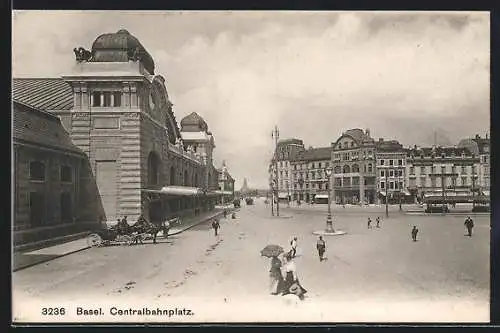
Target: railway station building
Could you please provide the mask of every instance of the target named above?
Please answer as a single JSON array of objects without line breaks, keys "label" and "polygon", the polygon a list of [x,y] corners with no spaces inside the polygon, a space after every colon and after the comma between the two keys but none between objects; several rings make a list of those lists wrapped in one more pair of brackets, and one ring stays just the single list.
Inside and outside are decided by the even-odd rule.
[{"label": "railway station building", "polygon": [[[98,221],[112,223],[126,215],[131,223],[141,215],[154,222],[174,216],[191,216],[212,210],[219,199],[219,173],[213,164],[214,137],[205,121],[200,115],[193,113],[183,118],[178,125],[164,77],[155,72],[154,60],[137,38],[124,29],[114,33],[106,33],[97,37],[88,51],[81,47],[73,49],[76,58],[73,70],[59,78],[13,78],[13,119],[17,129],[14,136],[16,148],[28,133],[38,132],[30,137],[35,152],[28,156],[24,145],[14,163],[15,177],[15,227],[37,234],[42,228],[60,231],[51,236],[74,232],[77,224]],[[41,148],[47,140],[58,145],[54,157]],[[27,128],[23,125],[28,119],[34,126]],[[42,173],[47,181],[40,185]],[[89,166],[86,172],[82,166]],[[57,134],[58,138],[50,137]]]}]

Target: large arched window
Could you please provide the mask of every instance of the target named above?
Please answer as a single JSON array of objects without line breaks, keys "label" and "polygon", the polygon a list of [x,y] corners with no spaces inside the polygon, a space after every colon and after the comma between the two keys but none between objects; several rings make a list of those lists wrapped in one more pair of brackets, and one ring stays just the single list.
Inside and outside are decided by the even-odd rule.
[{"label": "large arched window", "polygon": [[337,166],[339,165],[335,166],[334,171],[335,174],[340,174],[342,169],[341,170],[341,166]]},{"label": "large arched window", "polygon": [[175,170],[174,166],[171,166],[170,169],[170,185],[175,185]]},{"label": "large arched window", "polygon": [[350,169],[349,165],[344,165],[343,169],[343,173],[350,173]]},{"label": "large arched window", "polygon": [[39,161],[34,161],[30,162],[30,170],[29,168],[30,175],[29,173],[30,180],[40,181],[44,181],[45,179],[45,164]]},{"label": "large arched window", "polygon": [[150,152],[149,156],[148,157],[148,184],[151,185],[158,185],[160,182],[160,168],[161,162],[158,156],[155,152]]},{"label": "large arched window", "polygon": [[359,165],[355,164],[352,166],[352,172],[354,173],[358,173],[359,171]]},{"label": "large arched window", "polygon": [[188,178],[189,180],[188,176],[188,173],[186,169],[184,172],[184,186],[188,186],[189,185]]}]

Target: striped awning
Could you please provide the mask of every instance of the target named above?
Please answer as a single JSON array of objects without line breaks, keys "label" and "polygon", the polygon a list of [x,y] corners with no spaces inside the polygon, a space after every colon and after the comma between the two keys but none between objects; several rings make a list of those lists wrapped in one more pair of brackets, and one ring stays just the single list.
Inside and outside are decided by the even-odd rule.
[{"label": "striped awning", "polygon": [[204,194],[204,191],[198,188],[193,187],[179,186],[166,186],[164,187],[163,187],[159,190],[143,189],[143,192],[154,193],[176,196],[200,196]]}]

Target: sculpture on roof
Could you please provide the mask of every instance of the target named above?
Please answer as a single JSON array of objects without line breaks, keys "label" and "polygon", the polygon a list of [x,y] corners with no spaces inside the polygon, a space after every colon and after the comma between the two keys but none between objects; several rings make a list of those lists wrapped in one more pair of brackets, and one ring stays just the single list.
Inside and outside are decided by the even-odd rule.
[{"label": "sculpture on roof", "polygon": [[80,48],[74,48],[75,57],[77,62],[90,61],[92,57],[92,52],[87,50],[82,47],[78,47]]},{"label": "sculpture on roof", "polygon": [[142,54],[141,50],[138,46],[132,51],[130,51],[127,53],[129,60],[134,61],[141,61],[142,59]]}]

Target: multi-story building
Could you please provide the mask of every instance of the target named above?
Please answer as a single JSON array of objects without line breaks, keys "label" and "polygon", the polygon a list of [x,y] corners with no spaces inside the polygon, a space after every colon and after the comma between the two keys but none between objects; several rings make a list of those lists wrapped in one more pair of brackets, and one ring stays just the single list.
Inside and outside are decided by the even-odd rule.
[{"label": "multi-story building", "polygon": [[[116,33],[107,33],[97,37],[90,51],[75,49],[76,60],[74,70],[60,79],[13,79],[13,100],[32,108],[46,111],[59,117],[74,146],[87,157],[89,168],[88,176],[80,183],[78,192],[69,191],[70,186],[64,180],[60,186],[68,189],[71,199],[66,194],[64,206],[71,207],[71,219],[87,221],[100,219],[111,223],[124,216],[133,221],[141,215],[154,222],[173,216],[187,216],[201,210],[210,210],[215,205],[219,184],[218,173],[212,162],[214,139],[205,121],[195,112],[182,119],[180,129],[177,123],[163,77],[155,73],[155,67],[153,59],[138,40],[126,30],[121,30]],[[55,223],[60,219],[49,214],[39,214],[41,203],[29,205],[29,200],[15,196],[20,213],[26,204],[30,216],[41,215],[41,222],[21,214],[16,215],[16,224],[23,225],[33,228],[41,224]],[[91,193],[92,184],[97,190],[96,199],[102,210],[82,209],[82,213],[74,209],[76,204],[82,205],[75,196],[82,191]],[[62,134],[45,131],[51,126],[55,129],[54,120],[47,116],[42,116],[48,127],[39,128],[40,134],[49,136]],[[39,154],[40,163],[50,163],[51,170],[58,166]],[[73,172],[79,162],[72,162],[68,159],[67,164]],[[44,201],[59,202],[59,197],[46,197]],[[102,214],[98,217],[84,215],[96,211]],[[61,211],[62,216],[67,220],[70,213]],[[61,171],[67,180],[69,171]],[[20,114],[19,108],[14,108],[15,115]],[[36,172],[40,173],[43,168],[39,166]],[[78,153],[72,153],[78,161]]]},{"label": "multi-story building", "polygon": [[383,138],[379,138],[379,140],[376,144],[376,159],[378,203],[385,202],[386,196],[390,202],[391,200],[398,199],[398,200],[411,195],[407,189],[406,176],[406,151],[398,141],[394,140],[384,140]]},{"label": "multi-story building", "polygon": [[310,202],[314,199],[316,195],[328,195],[329,184],[326,169],[330,167],[331,159],[331,147],[322,147],[316,148],[310,147],[309,149],[299,152],[291,162],[291,171],[293,184],[291,194],[291,200],[302,202],[300,201]]},{"label": "multi-story building", "polygon": [[469,149],[474,155],[479,157],[478,172],[478,180],[477,184],[481,192],[486,195],[489,195],[491,183],[490,182],[490,140],[487,134],[485,138],[481,138],[478,134],[474,138],[464,139],[459,142],[458,147],[463,147]]},{"label": "multi-story building", "polygon": [[333,197],[336,203],[344,204],[349,203],[375,203],[377,187],[376,180],[376,149],[375,140],[371,137],[368,129],[364,131],[361,129],[351,129],[344,132],[332,145],[333,185]]},{"label": "multi-story building", "polygon": [[217,169],[218,173],[219,187],[217,191],[216,191],[219,195],[218,204],[225,205],[232,204],[234,197],[234,183],[235,181],[228,171],[228,170],[226,165],[224,161],[221,169]]},{"label": "multi-story building", "polygon": [[415,146],[406,150],[406,180],[410,192],[420,200],[426,192],[438,192],[442,190],[443,186],[447,190],[469,190],[476,186],[478,171],[479,156],[475,155],[468,148],[448,147],[419,147]]},{"label": "multi-story building", "polygon": [[[282,200],[291,200],[294,192],[293,186],[291,163],[297,156],[301,152],[305,150],[304,145],[302,140],[294,138],[288,139],[279,140],[276,149],[275,160],[273,159],[269,167],[269,178],[270,183],[273,183],[276,188],[278,197]],[[277,168],[277,172],[276,174],[274,163],[276,162]]]}]

